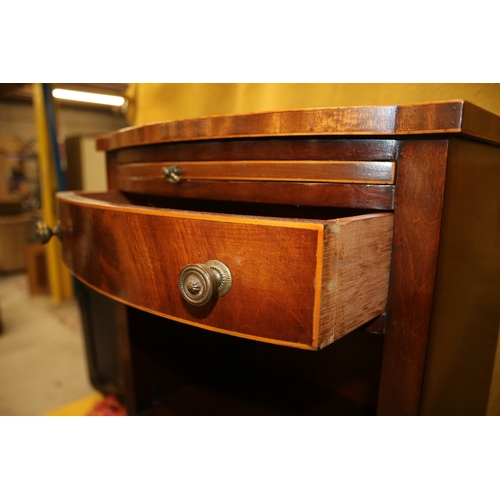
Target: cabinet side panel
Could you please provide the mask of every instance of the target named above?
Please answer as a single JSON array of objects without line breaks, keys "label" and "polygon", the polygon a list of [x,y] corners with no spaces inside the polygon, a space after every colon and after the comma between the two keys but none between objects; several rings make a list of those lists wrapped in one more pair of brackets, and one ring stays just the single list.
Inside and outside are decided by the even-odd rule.
[{"label": "cabinet side panel", "polygon": [[500,148],[470,141],[456,139],[451,142],[449,157],[435,299],[421,408],[421,413],[439,415],[486,415],[496,353],[500,312]]}]

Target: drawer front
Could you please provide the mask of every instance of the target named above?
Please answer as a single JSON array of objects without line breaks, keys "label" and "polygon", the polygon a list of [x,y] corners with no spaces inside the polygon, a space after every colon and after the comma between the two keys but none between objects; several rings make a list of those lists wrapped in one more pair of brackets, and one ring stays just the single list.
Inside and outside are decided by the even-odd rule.
[{"label": "drawer front", "polygon": [[384,161],[192,161],[179,162],[136,162],[117,164],[116,169],[115,188],[124,192],[185,198],[213,199],[267,203],[298,204],[302,205],[333,206],[392,210],[396,162]]},{"label": "drawer front", "polygon": [[395,172],[395,162],[315,161],[205,161],[201,162],[185,162],[167,163],[163,162],[122,164],[117,167],[117,179],[124,182],[128,179],[133,181],[156,182],[165,181],[176,184],[184,181],[197,180],[283,181],[346,183],[394,184]]},{"label": "drawer front", "polygon": [[[222,215],[132,206],[117,193],[88,194],[62,193],[58,195],[64,260],[74,275],[95,289],[122,302],[162,316],[218,331],[259,340],[309,349],[321,348],[384,311],[386,303],[392,234],[392,214],[380,214],[325,221]],[[227,296],[212,299],[203,306],[190,305],[180,294],[178,280],[182,269],[189,264],[202,264],[212,260],[220,261],[230,269],[233,285]]]}]

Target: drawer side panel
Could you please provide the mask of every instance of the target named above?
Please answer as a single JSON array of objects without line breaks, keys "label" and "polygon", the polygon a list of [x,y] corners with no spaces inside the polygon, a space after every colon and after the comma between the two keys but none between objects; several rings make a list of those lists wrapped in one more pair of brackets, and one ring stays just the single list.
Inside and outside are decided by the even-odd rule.
[{"label": "drawer side panel", "polygon": [[384,213],[340,219],[328,225],[325,230],[324,254],[319,335],[319,348],[324,347],[362,325],[385,311],[387,303],[389,276],[392,247],[393,214]]}]

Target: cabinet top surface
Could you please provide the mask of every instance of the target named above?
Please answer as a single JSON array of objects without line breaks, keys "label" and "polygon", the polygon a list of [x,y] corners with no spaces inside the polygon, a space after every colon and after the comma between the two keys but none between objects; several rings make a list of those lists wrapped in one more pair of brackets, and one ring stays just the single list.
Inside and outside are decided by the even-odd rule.
[{"label": "cabinet top surface", "polygon": [[151,144],[201,140],[255,137],[341,136],[361,136],[374,135],[395,136],[425,134],[456,134],[493,143],[500,144],[500,117],[464,100],[447,101],[385,106],[341,107],[300,109],[211,116],[162,122],[127,128],[97,138],[97,150],[108,151],[123,148]]}]

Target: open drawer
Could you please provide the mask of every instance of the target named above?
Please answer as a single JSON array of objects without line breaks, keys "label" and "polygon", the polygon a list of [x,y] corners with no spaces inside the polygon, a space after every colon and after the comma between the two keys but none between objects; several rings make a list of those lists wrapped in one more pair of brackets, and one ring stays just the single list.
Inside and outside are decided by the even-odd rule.
[{"label": "open drawer", "polygon": [[[136,205],[120,192],[88,193],[67,192],[58,194],[60,225],[64,261],[75,276],[96,290],[121,302],[161,316],[223,333],[306,349],[320,349],[384,312],[386,307],[392,240],[393,215],[389,213],[368,214],[327,220],[223,214]],[[196,299],[206,292],[206,288],[212,289],[212,296],[196,305]],[[222,264],[223,268],[212,265],[213,261]]]}]

